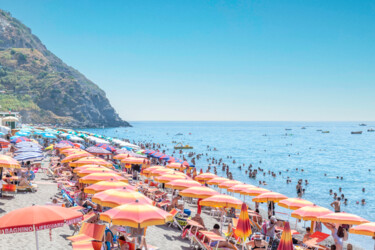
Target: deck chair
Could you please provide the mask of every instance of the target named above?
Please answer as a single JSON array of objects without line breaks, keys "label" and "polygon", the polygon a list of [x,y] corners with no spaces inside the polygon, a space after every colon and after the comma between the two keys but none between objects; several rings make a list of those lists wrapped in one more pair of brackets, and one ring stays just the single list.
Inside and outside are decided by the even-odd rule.
[{"label": "deck chair", "polygon": [[25,191],[36,192],[38,187],[36,184],[29,184],[31,185],[21,186],[17,186],[17,191]]},{"label": "deck chair", "polygon": [[[166,224],[169,224],[169,228],[170,227],[173,225],[177,226],[180,230],[183,230],[183,227],[186,226],[186,219],[179,217],[177,216],[181,215],[180,211],[179,210],[174,208],[174,209],[171,210],[170,213],[172,215],[172,219]],[[185,220],[185,223],[183,223],[183,220]]]},{"label": "deck chair", "polygon": [[102,241],[104,234],[106,226],[104,225],[95,224],[89,223],[84,222],[81,226],[81,227],[78,234],[67,238],[73,242],[84,241]]},{"label": "deck chair", "polygon": [[84,223],[86,222],[95,216],[95,212],[91,211],[90,213],[86,214],[83,216],[83,220],[82,221],[78,223],[72,224],[73,230],[74,228],[73,235],[78,231],[80,230],[80,226]]},{"label": "deck chair", "polygon": [[73,242],[72,244],[73,250],[91,249],[96,250],[101,250],[102,248],[102,242],[94,241],[79,241],[77,242]]},{"label": "deck chair", "polygon": [[8,195],[8,194],[12,194],[14,196],[17,192],[17,186],[14,184],[3,184],[2,191],[2,193]]}]

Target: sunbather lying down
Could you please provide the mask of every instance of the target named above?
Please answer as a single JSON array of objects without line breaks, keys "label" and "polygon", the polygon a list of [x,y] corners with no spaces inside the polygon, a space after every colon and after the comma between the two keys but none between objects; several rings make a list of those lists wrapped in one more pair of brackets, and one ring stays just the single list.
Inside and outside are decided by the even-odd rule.
[{"label": "sunbather lying down", "polygon": [[[212,247],[223,248],[235,249],[229,242],[225,241],[213,241],[210,246]],[[210,230],[221,237],[220,228],[219,224],[215,224],[213,227],[213,230]],[[209,241],[206,237],[205,242],[207,242],[208,243]]]}]

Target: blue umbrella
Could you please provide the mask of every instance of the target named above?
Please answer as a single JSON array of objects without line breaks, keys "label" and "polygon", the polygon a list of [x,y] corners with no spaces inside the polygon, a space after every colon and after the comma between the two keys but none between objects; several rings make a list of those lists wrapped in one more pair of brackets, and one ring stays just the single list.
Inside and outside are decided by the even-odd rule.
[{"label": "blue umbrella", "polygon": [[56,136],[50,133],[43,133],[42,136],[43,138],[52,139],[56,139]]},{"label": "blue umbrella", "polygon": [[43,159],[43,154],[35,152],[24,152],[26,153],[22,153],[15,156],[14,159],[15,159],[20,162],[24,161],[41,160]]},{"label": "blue umbrella", "polygon": [[25,137],[30,136],[30,132],[24,131],[21,131],[14,133],[18,136],[27,136]]}]

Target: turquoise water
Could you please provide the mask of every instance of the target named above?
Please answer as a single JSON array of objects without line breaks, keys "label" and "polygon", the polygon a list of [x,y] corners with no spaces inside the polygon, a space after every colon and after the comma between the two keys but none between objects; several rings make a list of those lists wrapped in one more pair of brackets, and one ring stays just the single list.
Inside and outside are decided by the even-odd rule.
[{"label": "turquoise water", "polygon": [[[342,192],[348,200],[348,206],[342,205],[342,211],[354,213],[370,221],[375,221],[375,197],[374,192],[375,158],[375,132],[371,133],[366,130],[375,126],[375,122],[367,123],[367,127],[360,127],[359,123],[351,122],[330,123],[292,122],[132,122],[133,128],[90,129],[90,131],[109,136],[123,138],[138,142],[153,142],[167,144],[167,152],[172,154],[175,141],[194,146],[193,152],[206,153],[211,157],[220,158],[229,165],[234,178],[250,184],[258,185],[259,180],[268,182],[265,188],[282,193],[290,197],[296,197],[295,185],[298,179],[308,180],[310,185],[302,187],[306,189],[304,198],[322,206],[329,207],[333,199],[329,194],[330,189],[341,195],[338,189],[342,187]],[[250,162],[254,168],[261,167],[266,173],[265,177],[261,172],[254,181],[244,174]],[[205,169],[209,166],[204,156],[196,165],[197,169]],[[366,198],[366,206],[359,205],[355,203]],[[276,179],[268,174],[268,170],[277,172]],[[363,135],[352,135],[350,131],[363,131]],[[218,151],[207,151],[207,144],[212,148],[216,147]],[[288,176],[292,179],[292,183],[287,185],[285,180]],[[218,175],[224,175],[220,167],[217,167]],[[245,162],[245,166],[240,170],[237,166]],[[326,134],[319,131],[321,129],[331,131]],[[337,179],[336,176],[342,176],[343,180]],[[361,192],[363,187],[366,189],[365,193]],[[236,164],[232,164],[233,159],[236,159]],[[177,132],[184,135],[176,136]],[[227,159],[228,154],[232,159]],[[186,150],[185,155],[190,151]]]}]

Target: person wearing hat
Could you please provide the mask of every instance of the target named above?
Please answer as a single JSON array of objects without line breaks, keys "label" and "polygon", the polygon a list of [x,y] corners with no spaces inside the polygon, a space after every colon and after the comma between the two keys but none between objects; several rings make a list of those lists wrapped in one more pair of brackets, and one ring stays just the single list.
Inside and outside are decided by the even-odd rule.
[{"label": "person wearing hat", "polygon": [[271,216],[270,219],[270,220],[267,224],[267,231],[266,236],[270,236],[268,237],[273,238],[275,237],[275,231],[277,220],[275,216]]},{"label": "person wearing hat", "polygon": [[250,246],[252,250],[261,249],[267,249],[268,245],[268,243],[262,239],[262,235],[260,233],[256,233],[253,235],[253,239],[246,245],[249,246]]}]

